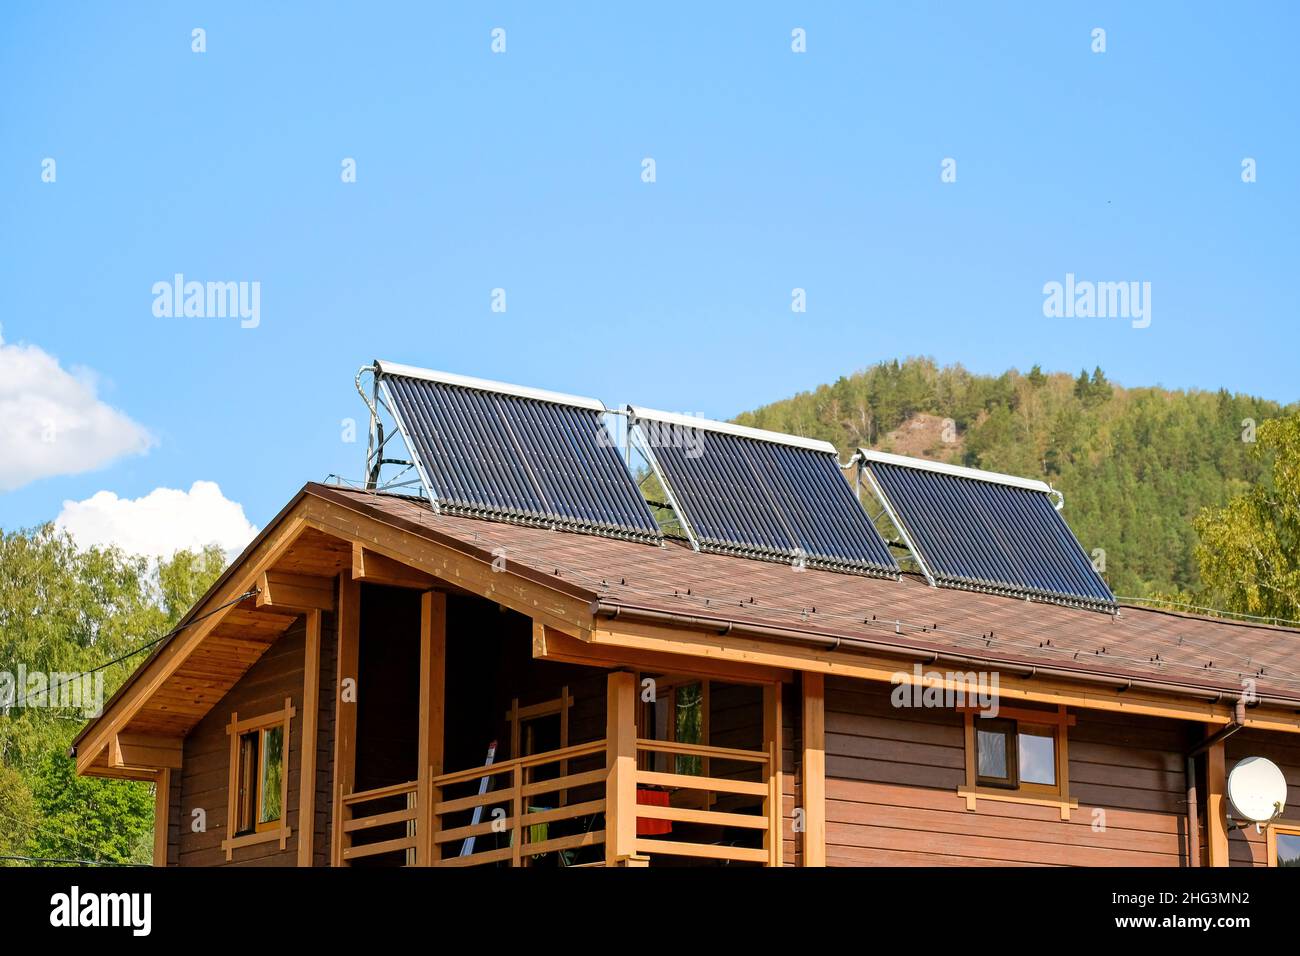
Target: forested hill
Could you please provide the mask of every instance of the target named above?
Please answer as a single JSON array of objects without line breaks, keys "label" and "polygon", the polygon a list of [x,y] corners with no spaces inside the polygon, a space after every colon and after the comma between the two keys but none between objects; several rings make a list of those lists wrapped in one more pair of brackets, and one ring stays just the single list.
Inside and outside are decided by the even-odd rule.
[{"label": "forested hill", "polygon": [[1116,595],[1194,594],[1199,588],[1193,519],[1204,506],[1221,505],[1265,474],[1264,463],[1249,453],[1253,424],[1293,411],[1274,402],[1225,392],[1171,391],[1160,388],[1124,388],[1107,380],[1101,370],[1079,374],[1010,371],[997,377],[972,374],[959,366],[940,368],[931,360],[915,358],[878,365],[737,417],[738,423],[832,441],[846,458],[858,445],[1046,480],[1065,494],[1064,516],[1088,551],[1104,548],[1107,579]]}]

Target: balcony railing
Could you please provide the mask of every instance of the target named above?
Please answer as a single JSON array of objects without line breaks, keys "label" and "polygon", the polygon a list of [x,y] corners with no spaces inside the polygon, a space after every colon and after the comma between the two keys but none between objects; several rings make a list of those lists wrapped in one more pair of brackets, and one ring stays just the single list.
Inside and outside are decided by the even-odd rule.
[{"label": "balcony railing", "polygon": [[[636,853],[652,857],[659,854],[719,861],[767,864],[773,860],[769,841],[780,838],[780,801],[771,771],[773,757],[765,752],[667,741],[637,739],[638,766],[655,767],[655,755],[666,755],[674,771],[638,769],[636,775],[638,797]],[[667,821],[663,835],[649,835],[645,820]],[[691,761],[702,773],[680,773],[679,757]],[[675,823],[687,825],[684,836],[679,828],[668,829]]]},{"label": "balcony railing", "polygon": [[[417,782],[409,782],[345,795],[342,799],[343,847],[342,858],[348,862],[367,857],[404,851],[408,865],[414,863],[418,809],[417,802]],[[367,836],[375,839],[357,841],[358,836]]]},{"label": "balcony railing", "polygon": [[[418,805],[418,783],[410,782],[343,796],[343,859],[347,862],[385,854],[403,854],[403,864],[416,864],[420,827],[429,827],[430,866],[534,865],[583,866],[605,864],[607,747],[604,739],[432,777],[428,813]],[[780,796],[772,770],[776,755],[760,751],[641,739],[636,740],[636,840],[628,850],[642,859],[663,856],[730,863],[771,864],[776,860],[771,844],[780,839]],[[680,772],[683,760],[700,773]],[[654,769],[661,760],[672,770]]]},{"label": "balcony railing", "polygon": [[[433,866],[475,866],[508,862],[513,866],[530,865],[553,853],[560,866],[603,861],[603,853],[589,848],[604,846],[606,743],[604,739],[438,776],[432,782]],[[469,788],[469,795],[453,795]]]}]

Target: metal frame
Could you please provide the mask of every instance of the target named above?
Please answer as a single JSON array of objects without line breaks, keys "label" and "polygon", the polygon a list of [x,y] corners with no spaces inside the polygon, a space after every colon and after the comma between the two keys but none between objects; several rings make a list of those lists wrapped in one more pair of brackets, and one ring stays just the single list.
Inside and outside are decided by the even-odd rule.
[{"label": "metal frame", "polygon": [[[408,448],[408,458],[384,458],[384,450],[395,435],[405,444],[401,421],[385,388],[381,391],[381,374],[378,362],[359,368],[354,380],[356,388],[370,414],[363,474],[364,478],[363,488],[368,491],[382,491],[410,487],[415,481],[398,482],[397,479],[413,468],[418,473],[421,494],[430,500],[436,512],[437,505],[432,496],[432,486]],[[381,482],[384,465],[402,465],[402,470],[388,482]],[[367,371],[372,375],[372,394],[367,396],[360,380]],[[386,431],[381,408],[395,424]]]},{"label": "metal frame", "polygon": [[1051,485],[1040,480],[982,470],[930,460],[859,448],[857,453],[866,461],[940,473],[956,477],[976,480],[1018,487],[1033,491],[1056,495],[1064,499]]},{"label": "metal frame", "polygon": [[628,406],[626,415],[627,443],[630,469],[630,454],[634,439],[639,446],[637,450],[647,462],[665,495],[668,504],[675,515],[679,524],[685,533],[693,551],[701,551],[699,540],[677,501],[671,486],[662,471],[658,461],[652,450],[648,440],[641,430],[639,420],[635,416],[632,406]]},{"label": "metal frame", "polygon": [[707,430],[748,438],[839,455],[835,446],[829,442],[694,416],[636,406],[629,404],[627,408],[630,417]]},{"label": "metal frame", "polygon": [[[859,459],[857,465],[859,477],[865,474],[872,493],[880,503],[893,526],[930,586],[937,587],[937,582],[917,547],[908,533],[901,519],[894,510],[890,502],[863,459]],[[896,458],[901,456],[890,456]]]},{"label": "metal frame", "polygon": [[608,411],[605,405],[596,399],[467,376],[443,371],[433,370],[377,360],[373,364],[378,377],[393,376],[411,378],[548,402],[585,408],[600,412]]},{"label": "metal frame", "polygon": [[[415,469],[421,480],[425,494],[429,501],[435,514],[441,512],[437,490],[418,458],[408,447],[408,453],[411,457],[409,463]],[[381,373],[376,375],[376,389],[382,390],[386,408],[392,416],[396,425],[396,429],[406,443],[405,436],[408,432],[405,424],[397,410],[397,405],[393,401]],[[384,462],[381,457],[376,465],[376,475]]]}]

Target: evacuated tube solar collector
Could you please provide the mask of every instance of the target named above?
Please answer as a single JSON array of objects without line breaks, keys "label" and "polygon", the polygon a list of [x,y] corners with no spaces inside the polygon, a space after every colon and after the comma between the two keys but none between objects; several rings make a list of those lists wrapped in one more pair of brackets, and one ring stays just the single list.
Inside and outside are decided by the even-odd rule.
[{"label": "evacuated tube solar collector", "polygon": [[519,522],[653,542],[663,536],[605,425],[606,406],[594,399],[378,361],[374,364],[379,386],[436,511]]},{"label": "evacuated tube solar collector", "polygon": [[629,405],[629,421],[696,547],[704,550],[852,573],[896,577],[899,567],[841,472],[835,447],[827,442]]},{"label": "evacuated tube solar collector", "polygon": [[1057,493],[1045,482],[864,449],[858,450],[871,486],[927,577],[940,586],[1018,596],[1112,612],[1117,602],[1050,498]]}]

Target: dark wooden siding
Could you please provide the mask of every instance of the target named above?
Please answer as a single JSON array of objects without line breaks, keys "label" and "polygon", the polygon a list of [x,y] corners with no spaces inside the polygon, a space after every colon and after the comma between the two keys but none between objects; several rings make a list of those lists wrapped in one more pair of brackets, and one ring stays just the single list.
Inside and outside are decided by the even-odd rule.
[{"label": "dark wooden siding", "polygon": [[[232,864],[295,866],[298,835],[297,811],[300,793],[303,668],[305,644],[305,625],[301,618],[267,651],[186,738],[181,779],[180,822],[177,861],[180,866],[205,866],[228,865],[220,843],[227,838],[227,816],[230,763],[230,742],[225,729],[234,711],[242,720],[282,709],[286,697],[291,698],[296,711],[290,725],[286,821],[293,831],[283,851],[278,840],[234,850]],[[192,822],[195,808],[206,812],[206,832],[194,832]]]},{"label": "dark wooden siding", "polygon": [[[1284,734],[1271,734],[1243,729],[1225,740],[1226,771],[1230,773],[1236,762],[1248,756],[1261,756],[1273,761],[1282,771],[1288,783],[1287,807],[1281,820],[1289,825],[1300,826],[1300,735]],[[1268,866],[1267,837],[1252,826],[1229,832],[1229,858],[1231,866]]]},{"label": "dark wooden siding", "polygon": [[[1011,865],[1179,866],[1185,862],[1184,776],[1181,767],[1186,730],[1176,722],[1081,712],[1068,737],[1071,796],[1081,805],[1063,822],[1057,808],[981,799],[971,812],[956,791],[965,781],[964,733],[961,715],[943,709],[893,709],[886,686],[831,677],[826,684],[828,865]],[[1094,821],[1104,820],[1104,829],[1094,829]]]},{"label": "dark wooden siding", "polygon": [[334,731],[336,700],[336,669],[338,638],[336,615],[326,613],[322,617],[320,696],[320,706],[318,710],[315,815],[315,830],[313,846],[313,866],[328,866],[330,861],[330,832],[333,810],[333,783]]},{"label": "dark wooden siding", "polygon": [[801,805],[800,788],[802,769],[801,755],[802,749],[801,715],[802,697],[800,684],[781,684],[782,700],[781,759],[782,781],[782,862],[784,866],[802,866],[800,838],[794,829],[794,810]]},{"label": "dark wooden siding", "polygon": [[182,773],[178,771],[173,771],[170,776],[170,784],[168,800],[168,829],[166,866],[179,866],[179,851],[180,833],[182,826],[189,827],[188,819],[182,820],[181,812],[182,804]]}]

